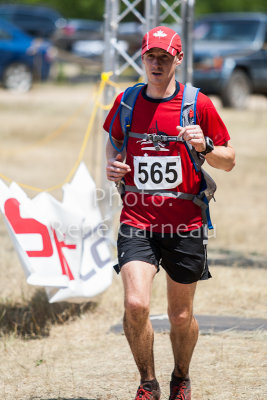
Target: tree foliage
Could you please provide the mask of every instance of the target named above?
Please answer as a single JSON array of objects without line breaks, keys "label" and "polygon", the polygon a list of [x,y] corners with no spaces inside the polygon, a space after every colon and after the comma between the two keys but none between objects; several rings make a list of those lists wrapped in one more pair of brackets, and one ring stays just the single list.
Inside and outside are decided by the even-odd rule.
[{"label": "tree foliage", "polygon": [[216,1],[212,0],[195,0],[195,12],[196,16],[203,14],[209,13],[226,12],[244,12],[248,11],[261,12],[267,12],[267,4],[266,0],[219,0]]},{"label": "tree foliage", "polygon": [[36,5],[42,5],[49,6],[55,9],[61,13],[65,18],[78,18],[91,19],[102,20],[104,12],[105,4],[105,0],[20,0],[10,1],[0,0],[0,4],[3,3],[10,3]]},{"label": "tree foliage", "polygon": [[[0,0],[0,3],[19,3],[35,5],[39,4],[50,6],[58,10],[65,18],[81,18],[102,20],[103,18],[105,7],[105,0],[17,0],[11,1]],[[216,0],[218,1],[210,0],[195,0],[195,12],[196,16],[203,14],[217,12],[249,11],[256,11],[267,12],[267,4],[266,0]],[[174,0],[167,0],[168,4],[172,4]]]}]

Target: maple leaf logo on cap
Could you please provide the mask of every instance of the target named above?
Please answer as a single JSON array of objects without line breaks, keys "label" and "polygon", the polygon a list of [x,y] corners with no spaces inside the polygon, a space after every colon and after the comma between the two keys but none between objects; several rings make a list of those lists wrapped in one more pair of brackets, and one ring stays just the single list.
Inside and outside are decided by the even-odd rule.
[{"label": "maple leaf logo on cap", "polygon": [[158,31],[153,34],[153,36],[158,37],[164,37],[168,35],[161,30]]},{"label": "maple leaf logo on cap", "polygon": [[145,34],[142,41],[142,53],[141,51],[142,56],[148,51],[154,48],[160,48],[166,51],[173,56],[182,51],[182,45],[180,36],[172,29],[168,27],[164,26],[159,26],[152,29]]}]

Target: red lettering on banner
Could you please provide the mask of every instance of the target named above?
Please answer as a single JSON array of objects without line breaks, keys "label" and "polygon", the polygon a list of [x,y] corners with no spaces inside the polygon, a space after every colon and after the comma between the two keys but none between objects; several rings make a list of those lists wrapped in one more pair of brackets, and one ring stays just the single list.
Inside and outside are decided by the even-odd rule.
[{"label": "red lettering on banner", "polygon": [[74,280],[74,278],[70,268],[66,259],[62,251],[62,248],[65,247],[71,249],[76,249],[76,245],[66,244],[65,245],[64,241],[59,241],[56,235],[56,233],[54,229],[52,229],[53,234],[58,253],[61,266],[62,270],[62,274],[68,276],[69,280]]},{"label": "red lettering on banner", "polygon": [[53,255],[53,249],[48,229],[45,225],[32,218],[22,218],[20,214],[20,204],[18,200],[14,198],[11,198],[5,201],[4,208],[6,217],[11,225],[13,229],[16,234],[37,234],[41,235],[43,244],[43,249],[36,251],[25,251],[29,257],[49,257]]}]

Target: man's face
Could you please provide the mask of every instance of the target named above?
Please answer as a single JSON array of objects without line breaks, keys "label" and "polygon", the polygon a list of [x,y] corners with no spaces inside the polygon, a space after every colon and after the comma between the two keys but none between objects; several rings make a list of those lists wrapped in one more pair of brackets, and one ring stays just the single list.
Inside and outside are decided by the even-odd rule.
[{"label": "man's face", "polygon": [[146,72],[149,83],[158,84],[165,83],[175,76],[175,70],[177,66],[181,64],[183,56],[182,52],[175,56],[175,57],[166,51],[162,49],[158,48],[153,48],[148,51],[143,55],[142,60],[145,67]]}]

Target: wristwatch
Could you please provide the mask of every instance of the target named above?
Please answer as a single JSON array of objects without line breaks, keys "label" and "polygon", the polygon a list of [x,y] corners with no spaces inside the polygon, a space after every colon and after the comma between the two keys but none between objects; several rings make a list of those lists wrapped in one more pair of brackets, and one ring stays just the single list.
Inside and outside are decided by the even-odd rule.
[{"label": "wristwatch", "polygon": [[200,154],[205,155],[209,153],[214,150],[214,145],[212,139],[207,136],[205,136],[206,148],[204,151],[200,152]]}]

